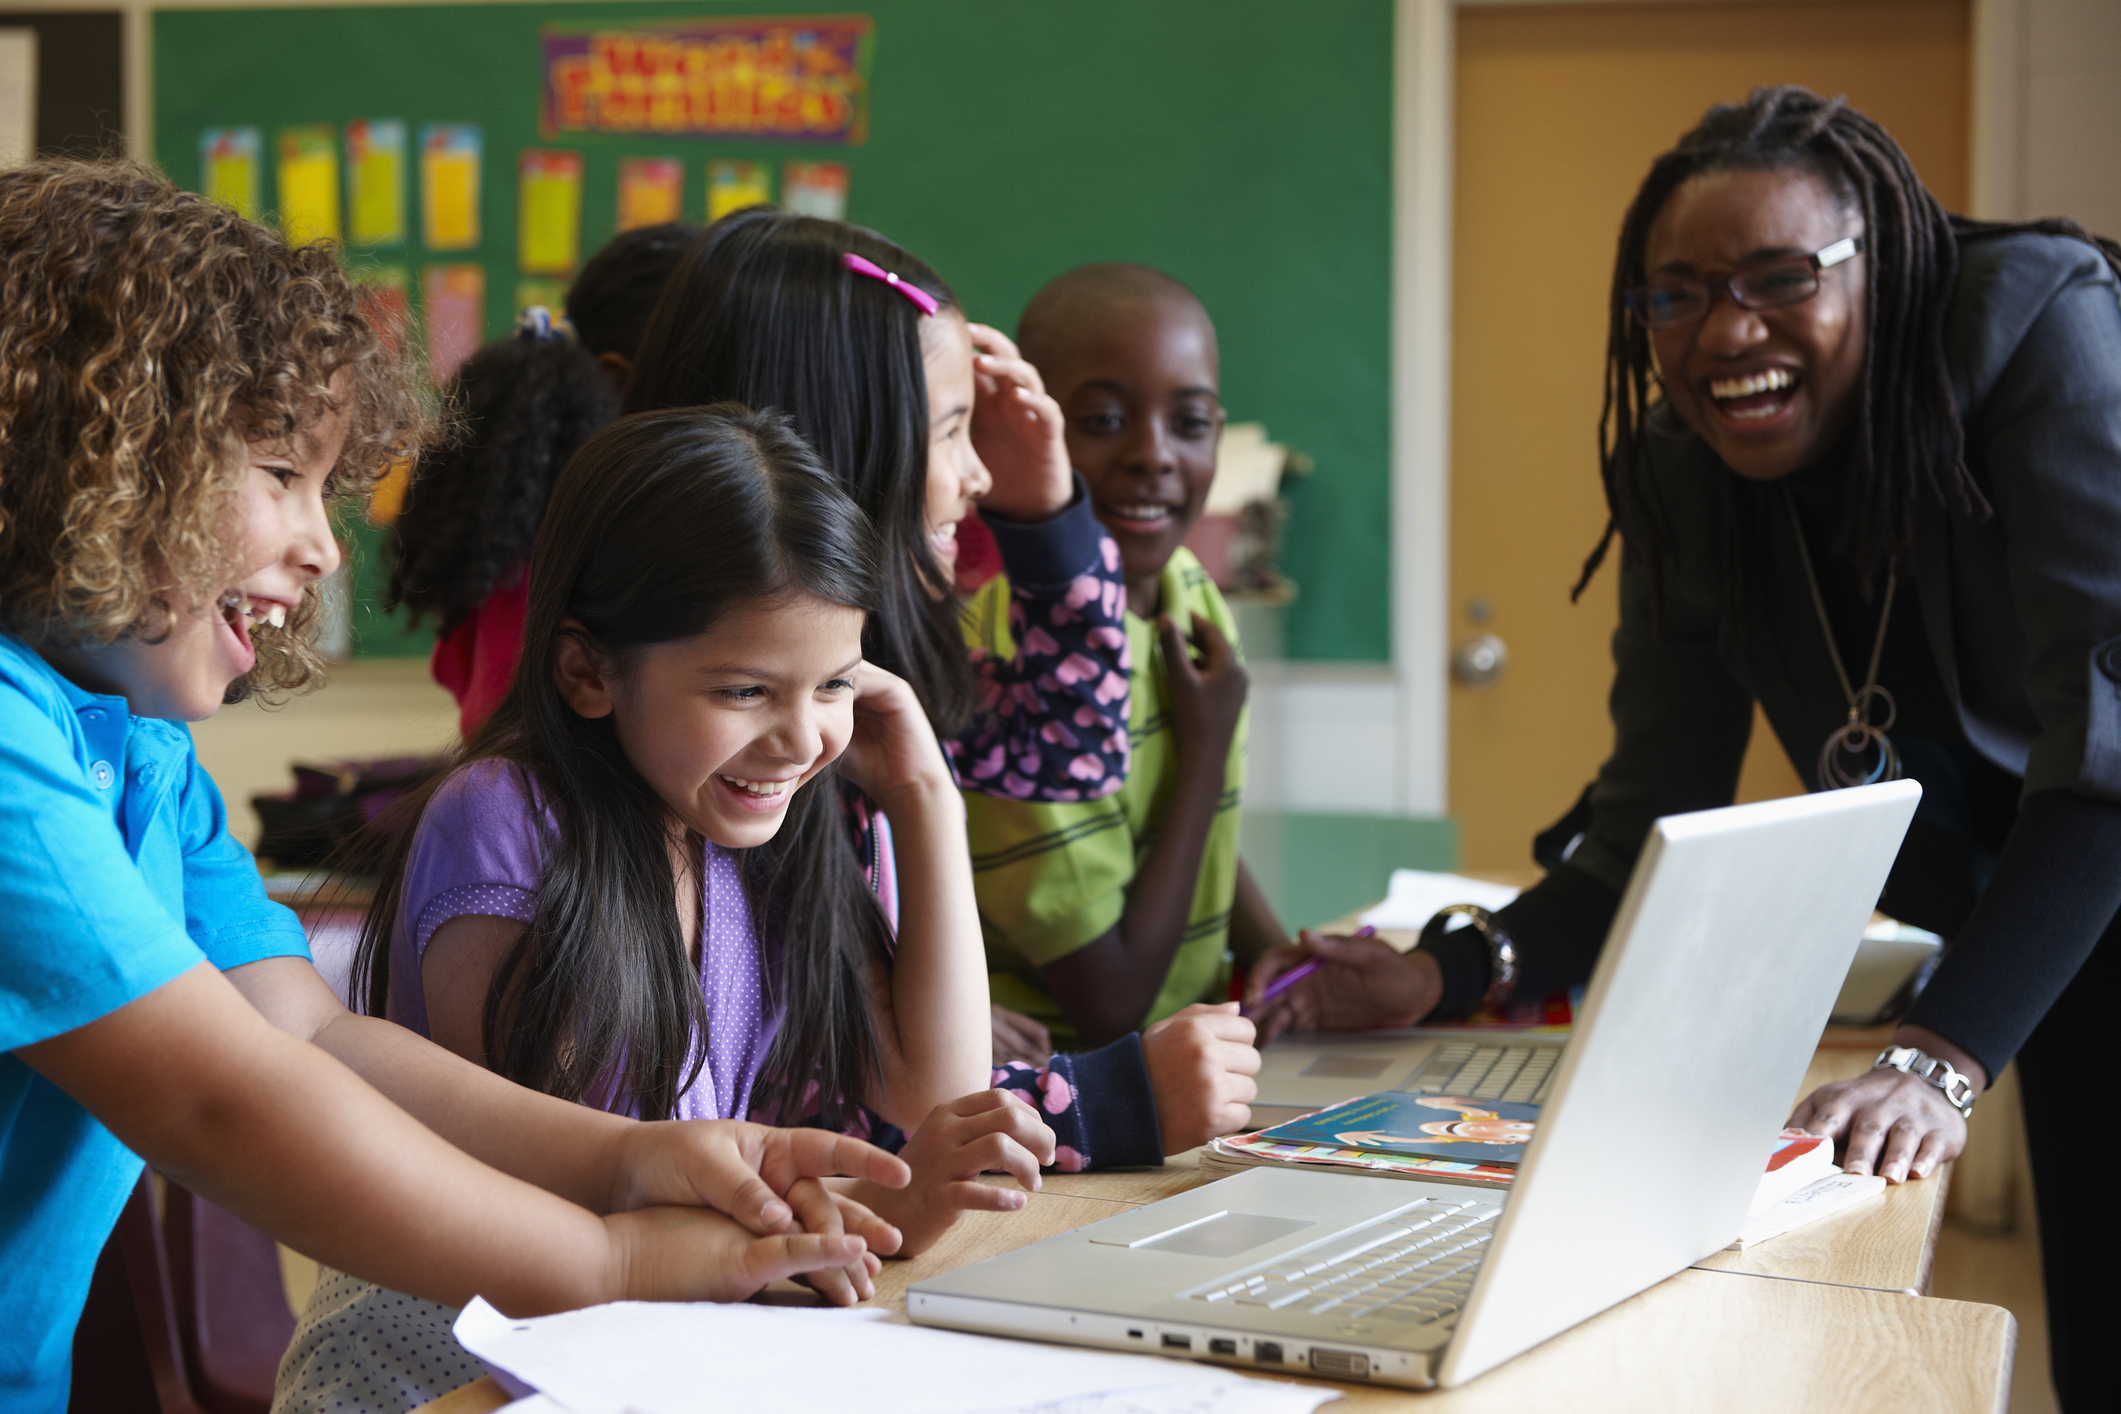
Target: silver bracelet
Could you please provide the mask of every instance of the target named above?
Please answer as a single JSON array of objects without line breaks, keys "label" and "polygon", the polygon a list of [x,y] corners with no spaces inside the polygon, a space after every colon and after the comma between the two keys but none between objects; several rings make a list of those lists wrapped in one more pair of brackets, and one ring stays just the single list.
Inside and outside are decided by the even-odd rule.
[{"label": "silver bracelet", "polygon": [[1945,1097],[1963,1116],[1970,1116],[1976,1097],[1972,1080],[1942,1059],[1933,1057],[1915,1047],[1889,1046],[1874,1061],[1873,1069],[1893,1069],[1912,1075],[1940,1089]]},{"label": "silver bracelet", "polygon": [[1495,923],[1492,912],[1480,906],[1469,904],[1452,904],[1437,910],[1423,930],[1423,942],[1444,935],[1448,918],[1454,915],[1464,916],[1471,927],[1479,933],[1488,946],[1490,966],[1490,983],[1483,1000],[1484,1009],[1498,1014],[1513,992],[1518,977],[1518,960],[1514,945],[1506,932]]}]

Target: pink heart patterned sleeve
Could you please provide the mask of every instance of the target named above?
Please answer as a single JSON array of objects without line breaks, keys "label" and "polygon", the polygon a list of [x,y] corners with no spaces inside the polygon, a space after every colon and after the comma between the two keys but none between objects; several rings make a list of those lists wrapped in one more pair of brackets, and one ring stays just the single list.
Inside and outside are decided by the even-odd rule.
[{"label": "pink heart patterned sleeve", "polygon": [[1033,526],[984,517],[1001,553],[1010,588],[1009,627],[1017,654],[1010,660],[976,647],[969,649],[980,686],[980,707],[971,724],[944,745],[963,788],[1006,798],[1073,803],[1110,795],[1122,786],[1129,764],[1130,655],[1125,624],[1126,597],[1117,547],[1096,520],[1079,483],[1077,500],[1057,517]]}]

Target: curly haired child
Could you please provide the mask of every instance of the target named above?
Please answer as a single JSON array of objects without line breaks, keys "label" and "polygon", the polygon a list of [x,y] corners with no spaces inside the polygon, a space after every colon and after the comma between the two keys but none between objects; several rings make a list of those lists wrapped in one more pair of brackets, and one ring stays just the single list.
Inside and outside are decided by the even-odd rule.
[{"label": "curly haired child", "polygon": [[327,247],[301,248],[132,164],[44,161],[0,174],[0,614],[0,1155],[0,1411],[50,1411],[68,1400],[70,1339],[97,1255],[146,1159],[167,1175],[316,1257],[439,1300],[482,1293],[513,1312],[547,1311],[625,1296],[733,1297],[794,1271],[841,1272],[866,1255],[813,1175],[847,1171],[902,1184],[905,1165],[855,1140],[735,1124],[642,1125],[519,1088],[387,1022],[349,1015],[314,970],[294,915],[268,900],[182,725],[248,692],[294,690],[316,675],[305,637],[318,581],[338,564],[327,499],[415,449],[427,419],[407,372],[359,315],[353,290]]}]

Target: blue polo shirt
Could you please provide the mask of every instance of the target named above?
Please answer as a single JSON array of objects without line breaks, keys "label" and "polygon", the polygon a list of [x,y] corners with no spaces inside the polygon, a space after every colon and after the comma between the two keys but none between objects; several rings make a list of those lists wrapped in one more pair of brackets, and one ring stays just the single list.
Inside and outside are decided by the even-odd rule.
[{"label": "blue polo shirt", "polygon": [[230,834],[220,793],[199,765],[184,724],[131,716],[124,698],[91,694],[67,681],[20,641],[0,632],[0,1414],[54,1414],[68,1403],[71,1341],[97,1257],[143,1164],[83,1108],[24,1064],[13,1050],[80,1027],[159,987],[205,959],[224,969],[269,957],[309,955],[294,914],[266,898],[253,858]]}]

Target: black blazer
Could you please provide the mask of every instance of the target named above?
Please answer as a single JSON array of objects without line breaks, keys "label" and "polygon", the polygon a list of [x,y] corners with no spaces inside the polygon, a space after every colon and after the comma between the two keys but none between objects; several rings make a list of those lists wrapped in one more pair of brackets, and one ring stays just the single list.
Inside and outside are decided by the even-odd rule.
[{"label": "black blazer", "polygon": [[[1913,571],[1925,638],[1961,733],[1981,755],[2023,780],[2023,793],[2058,792],[2121,803],[2121,288],[2098,250],[2068,237],[2022,234],[1965,240],[1945,337],[1970,469],[1994,510],[1986,519],[1928,506],[1918,519]],[[1648,499],[1667,534],[1654,611],[1650,571],[1639,556],[1624,556],[1611,705],[1616,745],[1588,795],[1589,823],[1567,863],[1510,910],[1527,986],[1548,990],[1585,980],[1598,944],[1584,929],[1586,901],[1621,891],[1656,817],[1731,803],[1757,702],[1810,785],[1820,746],[1847,710],[1805,581],[1797,546],[1773,487],[1743,481],[1668,412],[1652,416]],[[1485,956],[1444,957],[1448,996],[1464,1006],[1466,980],[1485,977]],[[1979,961],[1973,925],[1940,972]],[[1745,545],[1745,593],[1733,594],[1734,546]],[[2023,1035],[1983,1047],[2008,1059]],[[2100,917],[2082,946],[2086,952],[2108,920]]]}]

